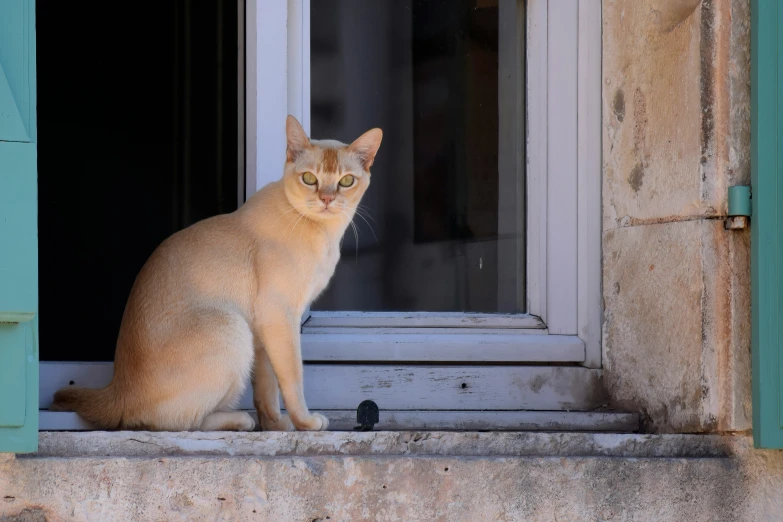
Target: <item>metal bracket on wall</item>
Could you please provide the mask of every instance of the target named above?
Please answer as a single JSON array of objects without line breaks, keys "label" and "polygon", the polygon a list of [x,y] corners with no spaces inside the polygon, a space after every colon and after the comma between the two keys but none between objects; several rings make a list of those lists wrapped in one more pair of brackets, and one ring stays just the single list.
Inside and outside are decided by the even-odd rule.
[{"label": "metal bracket on wall", "polygon": [[733,186],[728,188],[728,216],[724,222],[724,229],[731,230],[744,229],[748,227],[750,217],[752,213],[751,198],[751,186]]}]

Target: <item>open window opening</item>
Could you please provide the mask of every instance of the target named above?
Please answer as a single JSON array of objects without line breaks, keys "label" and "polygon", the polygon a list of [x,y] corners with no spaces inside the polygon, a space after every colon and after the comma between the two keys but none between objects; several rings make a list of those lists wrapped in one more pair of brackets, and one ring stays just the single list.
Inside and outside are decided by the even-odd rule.
[{"label": "open window opening", "polygon": [[171,234],[199,220],[235,210],[244,198],[244,174],[240,159],[238,64],[238,12],[236,2],[219,0],[196,2],[181,0],[160,4],[151,17],[149,9],[109,3],[98,9],[88,4],[37,2],[39,172],[40,316],[41,361],[111,361],[127,296],[139,270],[156,247]]}]

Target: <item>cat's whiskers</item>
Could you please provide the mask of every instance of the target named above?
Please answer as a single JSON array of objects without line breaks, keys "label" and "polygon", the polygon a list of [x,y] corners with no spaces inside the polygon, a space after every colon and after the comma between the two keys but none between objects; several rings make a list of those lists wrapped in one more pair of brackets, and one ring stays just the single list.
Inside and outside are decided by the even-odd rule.
[{"label": "cat's whiskers", "polygon": [[[303,209],[299,207],[291,205],[291,207],[283,212],[278,216],[277,223],[279,223],[286,216],[292,212],[296,211],[300,215],[304,213]],[[289,225],[296,217],[296,215],[292,216],[288,223]]]},{"label": "cat's whiskers", "polygon": [[352,227],[354,233],[355,239],[355,245],[356,249],[355,256],[357,263],[358,261],[358,248],[359,244],[358,235],[358,230],[350,215],[343,209],[337,209],[349,219],[349,223]]},{"label": "cat's whiskers", "polygon": [[365,214],[368,218],[370,218],[373,222],[377,221],[371,216],[371,212],[369,211],[373,210],[369,207],[360,203],[358,203],[356,207],[357,211],[361,209]]},{"label": "cat's whiskers", "polygon": [[[375,239],[377,244],[379,244],[379,241],[376,235],[372,226],[362,213],[360,208],[358,206],[353,208],[356,216],[357,215],[365,221],[365,222],[368,226]],[[367,217],[371,218],[373,217],[368,214],[367,213]],[[364,210],[365,214],[368,211]]]},{"label": "cat's whiskers", "polygon": [[[296,221],[291,229],[288,236],[292,236],[295,231],[295,230],[299,223],[304,217],[305,219],[305,214],[301,211],[299,217]],[[301,236],[301,232],[300,230],[300,234]]]}]

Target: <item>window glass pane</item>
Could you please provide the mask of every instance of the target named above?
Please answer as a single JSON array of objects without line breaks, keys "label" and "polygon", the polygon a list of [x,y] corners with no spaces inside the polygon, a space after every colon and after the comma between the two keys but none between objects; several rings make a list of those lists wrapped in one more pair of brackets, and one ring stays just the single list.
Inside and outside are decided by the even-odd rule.
[{"label": "window glass pane", "polygon": [[350,141],[372,126],[384,129],[384,139],[372,170],[372,185],[364,198],[362,215],[356,217],[358,245],[350,228],[343,243],[342,257],[331,286],[313,306],[313,310],[522,312],[520,287],[523,274],[521,243],[520,172],[502,172],[498,165],[509,165],[499,157],[499,131],[500,109],[515,111],[499,98],[499,6],[497,0],[313,0],[311,4],[311,116],[313,137]]}]

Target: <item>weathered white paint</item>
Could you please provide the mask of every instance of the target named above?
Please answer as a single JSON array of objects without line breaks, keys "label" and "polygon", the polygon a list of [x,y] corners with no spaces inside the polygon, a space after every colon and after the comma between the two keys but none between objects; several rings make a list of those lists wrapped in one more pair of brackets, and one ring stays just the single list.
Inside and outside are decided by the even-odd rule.
[{"label": "weathered white paint", "polygon": [[312,327],[379,327],[402,328],[531,328],[545,328],[543,322],[537,317],[525,314],[512,315],[508,314],[496,314],[425,312],[331,312],[317,311],[312,313],[306,325]]},{"label": "weathered white paint", "polygon": [[288,0],[287,47],[287,66],[288,82],[287,101],[288,113],[298,118],[306,133],[310,136],[311,128],[310,77],[311,72],[310,61],[310,0]]},{"label": "weathered white paint", "polygon": [[[255,112],[248,118],[247,133],[247,155],[254,160],[248,164],[247,182],[247,193],[248,197],[268,183],[280,179],[286,146],[285,129],[285,120],[288,114],[288,39],[287,34],[288,8],[286,0],[249,1],[247,16],[248,36],[248,49],[253,47],[255,61],[248,70],[247,81],[248,108],[254,108]],[[254,69],[255,75],[250,74],[250,69]]]},{"label": "weathered white paint", "polygon": [[314,334],[377,334],[381,335],[414,334],[448,334],[455,335],[459,334],[486,335],[522,335],[543,336],[548,335],[548,331],[544,329],[506,328],[471,328],[468,330],[461,328],[419,327],[336,327],[314,327],[304,324],[301,333]]},{"label": "weathered white paint", "polygon": [[[637,431],[639,427],[639,415],[631,413],[541,411],[416,411],[380,410],[379,423],[374,426],[374,431],[423,430],[439,430],[526,431],[580,431],[620,433]],[[39,415],[40,431],[83,431],[92,430],[91,426],[74,413],[40,410]],[[329,431],[353,431],[357,424],[357,412],[353,410],[321,410],[329,420]],[[189,448],[197,454],[204,450],[216,455],[227,455],[236,454],[235,447],[221,438],[204,444],[182,442],[183,450]],[[255,450],[254,455],[263,455],[268,446],[254,443],[250,448]],[[247,410],[252,417],[257,420],[256,410]],[[108,434],[107,439],[116,439]],[[128,438],[133,438],[135,434],[129,434]],[[115,441],[111,447],[117,447]],[[86,451],[80,455],[85,456]]]},{"label": "weathered white paint", "polygon": [[[306,398],[309,407],[314,410],[322,409],[329,410],[354,409],[365,399],[375,400],[381,409],[398,410],[503,410],[588,411],[603,405],[603,390],[600,371],[576,366],[487,366],[312,364],[306,364],[304,377]],[[98,387],[106,386],[111,379],[113,363],[65,363],[53,364],[41,363],[41,394],[39,398],[39,408],[47,409],[56,390],[73,382],[77,386]],[[253,409],[252,392],[249,387],[238,405],[243,409]]]},{"label": "weathered white paint", "polygon": [[577,315],[578,335],[585,342],[586,354],[585,366],[592,368],[601,368],[602,286],[601,282],[602,238],[601,180],[602,174],[601,154],[602,82],[602,29],[601,0],[580,0],[579,5],[578,82],[578,154],[577,158],[578,180],[578,235],[577,256],[578,304]]},{"label": "weathered white paint", "polygon": [[547,63],[548,70],[547,141],[548,166],[547,171],[547,300],[547,326],[551,334],[577,334],[577,109],[577,82],[578,5],[577,0],[557,0],[548,2]]},{"label": "weathered white paint", "polygon": [[285,123],[287,115],[291,114],[299,120],[306,132],[310,134],[310,61],[309,0],[266,0],[248,2],[246,23],[248,64],[246,77],[247,131],[247,193],[248,197],[268,183],[280,179],[286,150]]},{"label": "weathered white paint", "polygon": [[551,334],[577,334],[586,343],[588,356],[585,365],[595,368],[600,367],[601,291],[601,142],[601,3],[597,0],[566,0],[554,2],[547,0],[529,0],[527,4],[528,13],[527,52],[527,105],[528,125],[527,148],[527,279],[528,313],[541,317]]},{"label": "weathered white paint", "polygon": [[544,322],[548,321],[547,310],[547,180],[548,159],[547,150],[548,81],[547,34],[547,0],[528,0],[527,5],[527,73],[526,77],[527,95],[527,128],[526,203],[527,211],[526,248],[526,270],[527,313],[541,317]]},{"label": "weathered white paint", "polygon": [[576,336],[535,335],[506,333],[484,334],[467,333],[463,330],[453,330],[449,333],[380,333],[376,330],[368,333],[355,331],[348,333],[302,333],[302,353],[305,361],[334,362],[352,361],[373,362],[456,362],[471,363],[494,362],[518,363],[527,362],[585,362],[584,342]]}]

